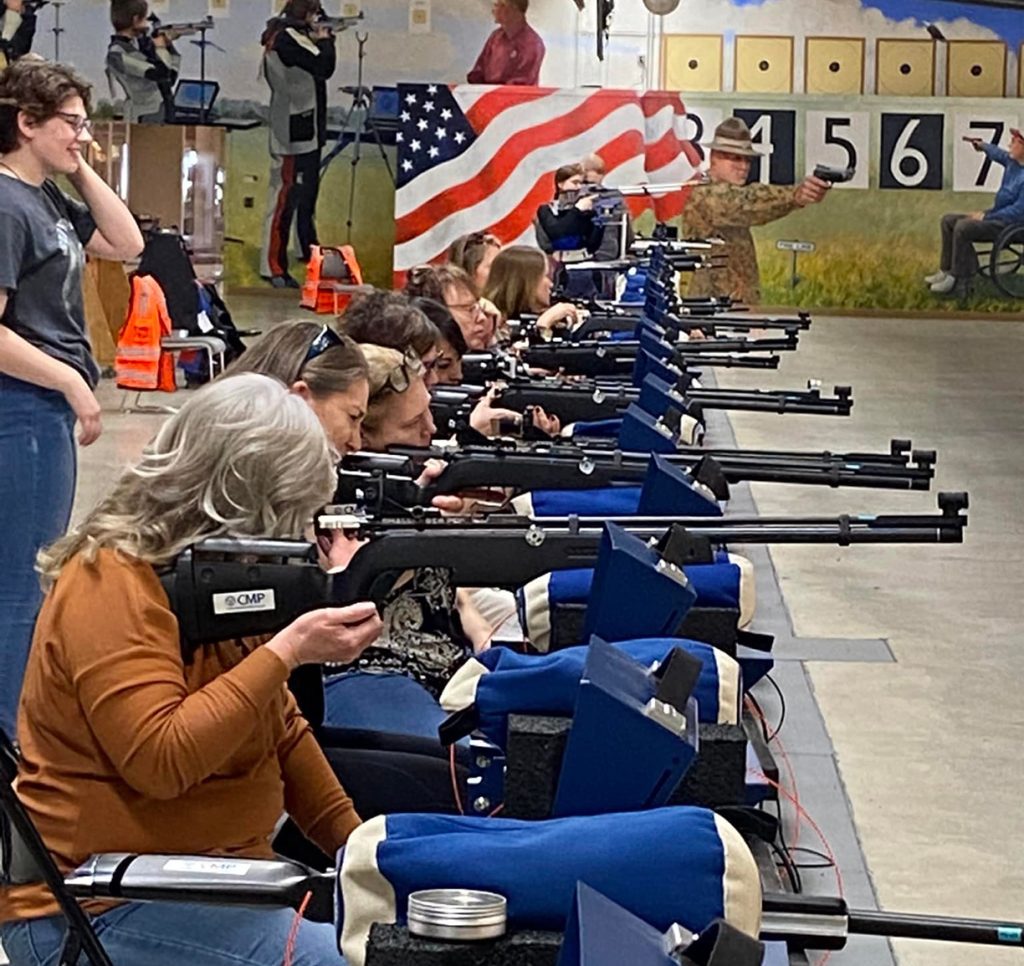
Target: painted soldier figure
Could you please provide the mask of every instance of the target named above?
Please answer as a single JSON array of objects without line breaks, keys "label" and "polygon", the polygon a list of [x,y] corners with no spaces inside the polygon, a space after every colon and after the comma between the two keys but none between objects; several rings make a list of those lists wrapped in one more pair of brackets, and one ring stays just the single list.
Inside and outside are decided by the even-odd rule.
[{"label": "painted soldier figure", "polygon": [[694,188],[683,215],[686,233],[692,237],[705,238],[718,237],[725,242],[725,265],[694,272],[687,294],[693,296],[727,296],[751,305],[760,303],[760,279],[755,247],[750,228],[776,220],[799,208],[821,201],[830,187],[828,183],[810,175],[795,187],[747,183],[752,160],[759,155],[752,142],[749,128],[740,118],[729,117],[718,126],[709,148],[708,182]]}]

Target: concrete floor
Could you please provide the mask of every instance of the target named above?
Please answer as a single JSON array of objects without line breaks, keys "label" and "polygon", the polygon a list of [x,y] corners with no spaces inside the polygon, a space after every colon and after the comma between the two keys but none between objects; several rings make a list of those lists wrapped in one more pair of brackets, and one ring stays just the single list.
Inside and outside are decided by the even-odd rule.
[{"label": "concrete floor", "polygon": [[[795,631],[805,638],[882,638],[889,642],[895,662],[809,661],[806,666],[827,727],[879,903],[885,909],[1020,918],[1024,893],[1023,819],[1024,773],[1018,761],[1024,738],[1019,682],[1024,663],[1019,647],[1024,593],[1020,482],[1024,475],[1024,326],[1009,322],[858,319],[819,319],[777,373],[721,370],[721,386],[799,387],[809,378],[854,385],[855,408],[852,418],[732,414],[732,422],[739,446],[844,450],[887,450],[889,437],[911,437],[917,447],[938,449],[937,489],[971,491],[970,524],[964,546],[778,547],[771,552]],[[813,488],[757,484],[752,489],[761,514],[934,511],[935,494]],[[82,452],[77,514],[93,503],[122,465],[136,456],[160,417],[117,414],[120,396],[107,381],[102,386],[105,432],[98,443]],[[255,328],[296,313],[291,298],[234,296],[228,300],[239,326]],[[929,943],[895,943],[900,966],[957,966],[979,952]],[[985,964],[1018,963],[1019,952],[985,950]],[[804,830],[803,843],[817,848],[812,831]]]},{"label": "concrete floor", "polygon": [[[886,448],[890,437],[910,437],[918,447],[938,449],[937,489],[970,491],[970,521],[964,545],[774,548],[772,554],[797,635],[815,638],[886,638],[896,663],[808,662],[809,675],[830,736],[880,906],[894,910],[1020,918],[1024,885],[1021,748],[1024,738],[1019,682],[1024,666],[1021,637],[1024,548],[1020,483],[1024,469],[1024,326],[1008,322],[857,319],[821,319],[803,339],[798,353],[784,360],[780,371],[756,378],[763,386],[799,387],[809,378],[854,385],[854,414],[847,419],[734,413],[730,419],[740,446],[845,450]],[[934,494],[756,485],[751,486],[761,514],[933,511]],[[1020,951],[980,951],[935,944],[902,942],[893,945],[902,966],[1018,962]],[[722,386],[753,385],[750,375],[734,369],[718,376]]]}]

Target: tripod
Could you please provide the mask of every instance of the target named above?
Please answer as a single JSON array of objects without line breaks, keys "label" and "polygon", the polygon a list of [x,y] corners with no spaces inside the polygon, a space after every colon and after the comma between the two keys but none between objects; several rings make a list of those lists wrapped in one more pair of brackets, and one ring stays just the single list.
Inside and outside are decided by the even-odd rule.
[{"label": "tripod", "polygon": [[199,47],[200,53],[200,81],[201,99],[199,115],[199,123],[204,126],[208,121],[208,112],[206,90],[206,47],[211,46],[215,49],[225,53],[224,48],[207,39],[207,31],[215,25],[212,23],[199,25],[200,39],[191,41],[191,43]]},{"label": "tripod", "polygon": [[50,0],[54,9],[54,25],[51,29],[54,36],[54,60],[60,62],[60,53],[61,35],[65,31],[61,24],[61,10],[66,0]]},{"label": "tripod", "polygon": [[321,164],[321,175],[325,172],[330,163],[343,152],[346,146],[346,135],[358,111],[364,112],[364,120],[355,126],[353,134],[353,157],[351,162],[346,227],[346,241],[351,243],[358,167],[362,157],[363,129],[368,128],[375,142],[392,184],[396,183],[395,176],[385,149],[380,131],[372,115],[371,90],[363,86],[365,48],[369,35],[356,32],[355,36],[357,43],[357,82],[355,87],[342,87],[342,91],[351,95],[353,99],[345,118],[337,141]]}]

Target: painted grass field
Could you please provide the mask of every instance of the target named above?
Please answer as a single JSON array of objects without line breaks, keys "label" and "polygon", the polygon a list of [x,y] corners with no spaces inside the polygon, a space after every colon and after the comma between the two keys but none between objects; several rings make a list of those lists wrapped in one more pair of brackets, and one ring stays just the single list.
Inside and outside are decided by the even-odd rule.
[{"label": "painted grass field", "polygon": [[[956,299],[932,295],[921,279],[938,269],[940,217],[949,210],[980,210],[991,203],[991,195],[938,192],[832,191],[825,202],[755,230],[761,269],[765,304],[859,309],[942,312],[964,307]],[[1007,299],[989,281],[979,278],[967,306],[974,311],[1024,312],[1024,303]],[[798,271],[801,280],[795,289],[790,286],[792,254],[775,249],[778,239],[798,239],[816,242],[816,252],[799,256]]]}]

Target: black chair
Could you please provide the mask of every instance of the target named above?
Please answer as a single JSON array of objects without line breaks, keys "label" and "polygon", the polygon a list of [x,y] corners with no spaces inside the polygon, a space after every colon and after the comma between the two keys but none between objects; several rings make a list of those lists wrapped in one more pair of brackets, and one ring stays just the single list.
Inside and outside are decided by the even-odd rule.
[{"label": "black chair", "polygon": [[52,892],[67,923],[67,929],[58,966],[76,966],[83,951],[93,966],[113,966],[92,926],[90,919],[67,888],[63,876],[14,790],[19,757],[12,743],[4,731],[0,728],[0,882],[6,885],[43,881]]}]

